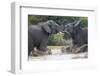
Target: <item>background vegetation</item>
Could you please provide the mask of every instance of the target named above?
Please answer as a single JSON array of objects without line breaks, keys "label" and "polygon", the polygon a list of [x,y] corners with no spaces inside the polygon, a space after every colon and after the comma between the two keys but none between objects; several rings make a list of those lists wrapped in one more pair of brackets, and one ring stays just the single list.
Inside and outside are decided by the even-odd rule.
[{"label": "background vegetation", "polygon": [[[68,23],[75,22],[73,21],[77,20],[81,19],[82,20],[80,24],[82,27],[87,27],[88,25],[88,18],[86,17],[80,17],[66,16],[49,16],[35,15],[28,15],[28,25],[34,25],[40,22],[44,22],[50,20],[52,20],[59,24],[61,26],[62,25],[66,25]],[[49,44],[47,45],[57,45],[55,46],[65,45],[65,39],[69,39],[71,37],[67,34],[60,33],[52,35],[49,37]]]}]

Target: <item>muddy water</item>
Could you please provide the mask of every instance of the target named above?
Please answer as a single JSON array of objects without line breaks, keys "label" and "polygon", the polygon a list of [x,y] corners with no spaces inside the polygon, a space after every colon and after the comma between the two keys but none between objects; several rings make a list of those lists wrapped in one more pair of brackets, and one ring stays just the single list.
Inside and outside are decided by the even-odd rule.
[{"label": "muddy water", "polygon": [[40,56],[36,57],[32,56],[29,57],[29,60],[60,60],[73,59],[84,58],[88,58],[88,53],[87,52],[83,53],[73,54],[62,53],[59,49],[53,49],[52,51],[52,55],[48,55]]}]

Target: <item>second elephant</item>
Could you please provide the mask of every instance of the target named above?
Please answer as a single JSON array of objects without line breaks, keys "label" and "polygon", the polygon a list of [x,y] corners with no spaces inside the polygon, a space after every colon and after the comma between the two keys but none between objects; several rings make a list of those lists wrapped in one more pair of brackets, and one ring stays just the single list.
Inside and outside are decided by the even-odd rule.
[{"label": "second elephant", "polygon": [[[64,29],[65,34],[68,33],[71,35],[71,38],[72,38],[72,43],[73,43],[73,46],[74,48],[83,48],[83,45],[85,48],[88,48],[88,29],[87,28],[83,28],[81,27],[80,22],[81,22],[81,20],[79,20],[72,23],[68,23],[67,25],[66,24]],[[83,51],[77,51],[75,50],[73,52],[83,52],[88,50],[83,50]],[[84,45],[85,45],[85,46]]]}]

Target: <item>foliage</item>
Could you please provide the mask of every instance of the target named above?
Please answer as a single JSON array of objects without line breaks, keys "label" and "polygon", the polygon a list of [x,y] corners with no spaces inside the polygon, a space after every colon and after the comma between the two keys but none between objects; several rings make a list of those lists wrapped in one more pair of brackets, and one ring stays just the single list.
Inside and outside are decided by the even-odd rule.
[{"label": "foliage", "polygon": [[47,17],[43,16],[37,16],[29,15],[28,18],[28,23],[29,25],[36,24],[40,22],[42,22],[47,21]]},{"label": "foliage", "polygon": [[87,27],[88,25],[88,17],[80,17],[81,21],[82,20],[80,24],[82,27]]},{"label": "foliage", "polygon": [[81,19],[82,20],[81,25],[81,26],[85,27],[89,26],[88,25],[87,17],[80,17],[66,16],[49,16],[35,15],[28,15],[28,25],[31,25],[36,24],[40,22],[44,22],[49,20],[53,20],[54,21],[60,25],[64,25],[68,23],[75,22],[73,21],[77,20]]},{"label": "foliage", "polygon": [[49,41],[48,45],[53,45],[60,46],[65,45],[64,34],[62,33],[56,33],[58,34],[54,34],[50,36],[49,37]]}]

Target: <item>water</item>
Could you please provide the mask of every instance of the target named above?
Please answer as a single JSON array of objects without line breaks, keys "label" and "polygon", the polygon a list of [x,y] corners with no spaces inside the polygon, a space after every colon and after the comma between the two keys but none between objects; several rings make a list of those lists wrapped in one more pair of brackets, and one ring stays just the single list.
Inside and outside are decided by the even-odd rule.
[{"label": "water", "polygon": [[88,56],[87,52],[83,53],[73,54],[62,53],[61,50],[57,49],[53,49],[52,52],[52,54],[50,55],[39,56],[37,57],[31,56],[30,55],[29,60],[65,60],[72,59],[83,58],[87,58]]}]

